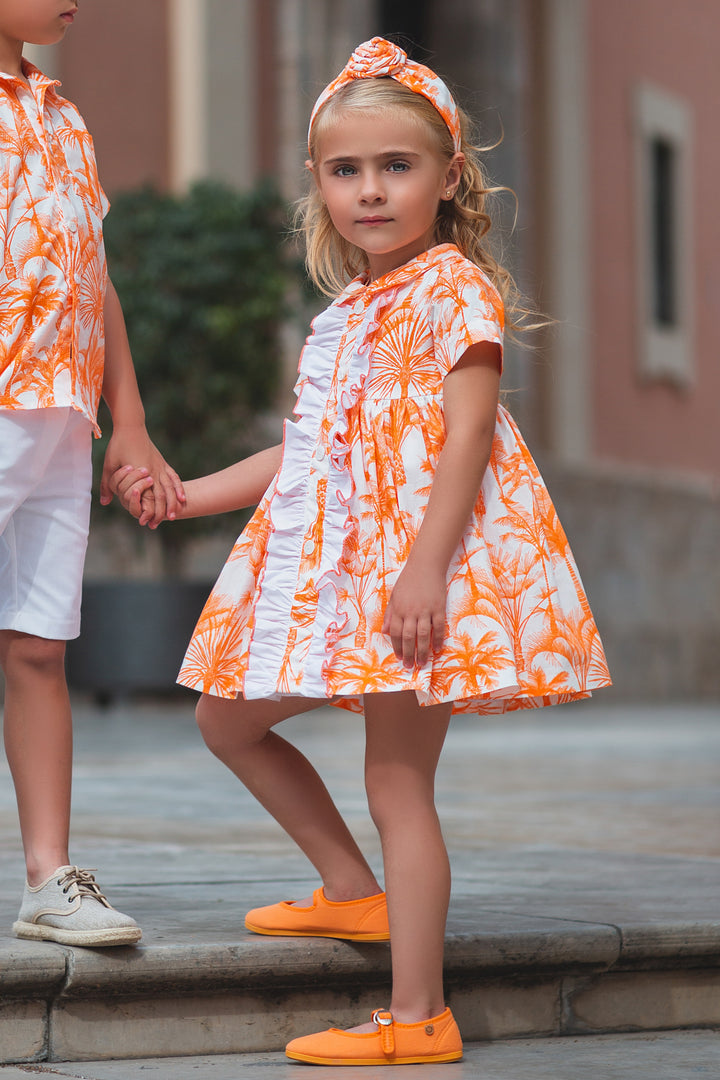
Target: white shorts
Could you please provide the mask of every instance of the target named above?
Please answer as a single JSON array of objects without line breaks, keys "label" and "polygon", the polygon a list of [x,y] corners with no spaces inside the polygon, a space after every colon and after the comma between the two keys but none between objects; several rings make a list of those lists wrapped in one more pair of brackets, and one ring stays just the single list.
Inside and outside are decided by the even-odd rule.
[{"label": "white shorts", "polygon": [[92,477],[91,454],[92,426],[83,415],[69,407],[53,407],[36,410],[0,410],[0,629],[10,629],[50,639],[67,640],[79,636],[82,577],[88,537]]}]

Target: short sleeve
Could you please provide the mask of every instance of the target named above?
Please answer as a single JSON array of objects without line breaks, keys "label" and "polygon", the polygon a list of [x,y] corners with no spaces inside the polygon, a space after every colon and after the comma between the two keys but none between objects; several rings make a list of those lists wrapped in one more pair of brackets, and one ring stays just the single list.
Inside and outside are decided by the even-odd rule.
[{"label": "short sleeve", "polygon": [[64,158],[64,162],[60,162],[60,168],[64,164],[72,175],[74,184],[80,197],[86,205],[90,205],[96,218],[101,222],[106,216],[111,205],[99,180],[94,143],[82,116],[74,104],[58,95],[54,95],[54,126],[57,136],[58,147]]},{"label": "short sleeve", "polygon": [[464,260],[444,266],[434,286],[430,306],[430,326],[433,337],[435,355],[444,376],[448,374],[470,346],[484,341],[497,343],[503,352],[504,306],[499,293],[479,268]]},{"label": "short sleeve", "polygon": [[101,214],[101,218],[105,218],[110,208],[110,202],[102,186],[98,180],[97,188],[98,192]]},{"label": "short sleeve", "polygon": [[105,218],[110,208],[110,202],[99,179],[93,139],[86,131],[86,138],[90,152],[88,155],[88,173],[90,181],[90,185],[88,190],[92,193],[92,198],[97,212],[101,220]]}]

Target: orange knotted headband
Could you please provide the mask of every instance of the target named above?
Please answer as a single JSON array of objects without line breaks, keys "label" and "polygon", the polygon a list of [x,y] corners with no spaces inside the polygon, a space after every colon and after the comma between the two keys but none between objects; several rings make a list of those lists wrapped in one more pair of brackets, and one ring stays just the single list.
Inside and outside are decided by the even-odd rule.
[{"label": "orange knotted headband", "polygon": [[408,58],[406,53],[398,46],[380,37],[375,37],[356,48],[342,72],[329,84],[317,99],[311,115],[308,133],[309,139],[313,124],[320,109],[339,89],[357,79],[390,77],[428,99],[443,118],[453,138],[456,152],[461,150],[461,126],[456,104],[447,86],[431,69]]}]

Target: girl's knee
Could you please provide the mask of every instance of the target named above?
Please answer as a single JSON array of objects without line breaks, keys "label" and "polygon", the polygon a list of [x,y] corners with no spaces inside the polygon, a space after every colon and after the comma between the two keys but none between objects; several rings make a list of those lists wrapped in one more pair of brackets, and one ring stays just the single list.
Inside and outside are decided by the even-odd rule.
[{"label": "girl's knee", "polygon": [[243,714],[243,704],[241,699],[225,699],[203,693],[196,707],[196,721],[206,745],[217,756],[223,761],[228,753],[236,751],[245,743],[249,744],[254,741]]},{"label": "girl's knee", "polygon": [[221,722],[220,711],[217,704],[219,700],[203,693],[198,702],[195,714],[196,722],[206,744],[211,751],[216,752],[222,741],[220,737],[224,726]]},{"label": "girl's knee", "polygon": [[435,815],[434,792],[433,785],[403,769],[393,770],[379,767],[365,771],[365,784],[369,813],[381,836],[395,829],[409,818],[423,819]]},{"label": "girl's knee", "polygon": [[397,817],[398,812],[397,789],[392,789],[381,775],[366,773],[365,780],[365,785],[369,812],[372,820],[381,836]]}]

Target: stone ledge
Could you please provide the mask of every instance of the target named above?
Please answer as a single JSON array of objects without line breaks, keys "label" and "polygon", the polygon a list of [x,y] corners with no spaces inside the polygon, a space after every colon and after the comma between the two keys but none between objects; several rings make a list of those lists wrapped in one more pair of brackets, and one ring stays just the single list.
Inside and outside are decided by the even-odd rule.
[{"label": "stone ledge", "polygon": [[[71,999],[100,994],[114,998],[137,998],[164,995],[215,993],[227,990],[336,985],[351,981],[386,981],[390,973],[390,956],[388,944],[361,944],[325,939],[254,937],[239,942],[86,949],[40,943],[27,943],[27,947],[0,946],[0,970],[13,972],[8,978],[3,974],[0,990],[4,998]],[[548,919],[527,918],[532,928],[475,934],[466,933],[448,936],[446,959],[447,978],[485,977],[495,974],[518,974],[557,971],[607,970],[616,963],[620,954],[620,934],[612,927]]]},{"label": "stone ledge", "polygon": [[720,966],[720,921],[707,922],[691,921],[685,923],[654,923],[650,925],[622,925],[621,930],[622,941],[618,968],[630,967],[634,969],[656,966],[679,968],[700,966],[704,968]]},{"label": "stone ledge", "polygon": [[[279,1049],[289,1037],[317,1027],[351,1022],[359,1009],[376,1007],[386,1000],[390,985],[389,945],[366,945],[322,939],[265,938],[252,936],[234,943],[159,945],[93,950],[30,942],[0,942],[0,1061],[78,1060],[109,1057],[238,1052]],[[513,914],[504,914],[504,929],[449,934],[445,967],[448,997],[467,1039],[720,1024],[720,923],[706,922],[616,926]]]},{"label": "stone ledge", "polygon": [[63,947],[43,942],[34,942],[17,939],[0,940],[0,1000],[25,996],[35,996],[38,989],[43,992],[37,996],[46,997],[51,996],[61,989],[66,980],[67,964],[67,954]]},{"label": "stone ledge", "polygon": [[[333,985],[362,980],[386,981],[390,974],[390,957],[388,944],[362,944],[326,939],[250,937],[239,942],[125,947],[92,950],[52,944],[12,941],[0,945],[0,999],[66,999],[101,994],[114,998],[213,993],[230,990]],[[504,918],[519,923],[518,928],[480,933],[463,932],[448,935],[446,950],[446,975],[451,981],[511,974],[518,978],[543,972],[564,972],[640,970],[646,967],[679,968],[712,968],[720,966],[720,922],[659,923],[647,925],[613,926],[515,914]]]}]

